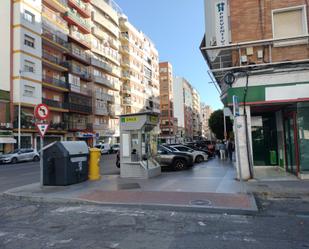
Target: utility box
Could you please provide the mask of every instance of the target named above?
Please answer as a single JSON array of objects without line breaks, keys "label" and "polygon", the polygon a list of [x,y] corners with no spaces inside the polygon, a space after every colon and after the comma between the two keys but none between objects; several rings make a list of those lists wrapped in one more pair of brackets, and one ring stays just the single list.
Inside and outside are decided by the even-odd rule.
[{"label": "utility box", "polygon": [[88,180],[88,163],[89,151],[88,147],[86,143],[82,141],[67,141],[63,142],[55,142],[45,147],[44,146],[43,163],[43,185],[48,186],[63,186],[70,185],[82,182]]},{"label": "utility box", "polygon": [[159,122],[159,113],[145,112],[143,113],[139,113],[124,115],[120,115],[120,175],[124,178],[149,178],[157,176],[161,174],[161,168],[159,164],[156,160],[159,130],[158,126]]}]

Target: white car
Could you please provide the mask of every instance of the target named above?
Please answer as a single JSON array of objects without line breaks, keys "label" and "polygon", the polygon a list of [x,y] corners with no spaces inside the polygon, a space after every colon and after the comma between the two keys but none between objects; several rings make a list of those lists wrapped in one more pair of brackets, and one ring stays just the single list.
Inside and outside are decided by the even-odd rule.
[{"label": "white car", "polygon": [[95,145],[95,147],[101,150],[101,154],[109,154],[111,150],[111,148],[110,144],[106,143],[104,144],[99,144]]},{"label": "white car", "polygon": [[14,164],[18,162],[27,161],[39,161],[40,159],[40,157],[38,153],[35,149],[33,149],[29,148],[31,149],[21,149],[19,150],[17,149],[9,153],[1,155],[0,158],[0,163],[10,163]]},{"label": "white car", "polygon": [[208,160],[208,156],[205,152],[196,150],[194,150],[186,146],[182,145],[170,145],[169,147],[175,150],[175,151],[184,152],[188,152],[192,153],[193,157],[193,161],[197,163],[202,163],[200,162],[206,161]]}]

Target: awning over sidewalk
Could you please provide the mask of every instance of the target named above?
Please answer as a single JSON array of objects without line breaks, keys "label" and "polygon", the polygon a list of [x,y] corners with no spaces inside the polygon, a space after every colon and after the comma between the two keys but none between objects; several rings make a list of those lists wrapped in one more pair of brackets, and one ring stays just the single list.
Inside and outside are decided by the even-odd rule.
[{"label": "awning over sidewalk", "polygon": [[9,137],[0,137],[0,143],[7,144],[16,143],[16,139]]}]

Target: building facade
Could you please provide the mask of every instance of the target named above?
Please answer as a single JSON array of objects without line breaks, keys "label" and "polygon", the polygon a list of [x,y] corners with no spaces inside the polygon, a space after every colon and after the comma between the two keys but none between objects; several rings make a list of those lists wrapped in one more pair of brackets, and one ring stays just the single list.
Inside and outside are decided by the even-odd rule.
[{"label": "building facade", "polygon": [[196,140],[200,140],[202,135],[202,126],[201,111],[201,107],[200,96],[196,89],[193,88],[192,91],[192,106],[193,114],[192,112],[193,118],[192,117],[193,125],[193,139]]},{"label": "building facade", "polygon": [[193,89],[191,85],[185,78],[181,77],[174,77],[173,91],[174,105],[174,115],[177,119],[178,123],[178,129],[182,132],[178,136],[180,135],[182,142],[187,142],[193,140]]},{"label": "building facade", "polygon": [[160,120],[160,128],[161,132],[160,137],[162,142],[167,143],[175,143],[176,141],[177,124],[177,120],[174,116],[174,112],[173,107],[174,103],[173,94],[173,70],[172,65],[168,62],[159,62],[160,78],[160,113],[161,111]]},{"label": "building facade", "polygon": [[121,77],[122,83],[121,95],[122,99],[122,113],[127,114],[148,111],[160,112],[160,96],[159,73],[159,57],[158,52],[153,43],[144,33],[138,30],[129,22],[127,17],[123,15],[119,20],[120,24],[121,58],[121,63],[122,73]]},{"label": "building facade", "polygon": [[308,128],[309,124],[309,66],[307,42],[308,36],[308,9],[303,0],[257,1],[249,0],[244,2],[239,0],[231,1],[217,1],[205,0],[206,34],[201,46],[201,50],[222,92],[221,99],[226,106],[233,107],[233,97],[238,100],[240,107],[235,120],[235,132],[240,155],[237,159],[241,166],[243,179],[254,177],[254,170],[261,166],[273,166],[296,175],[301,178],[309,178],[309,162],[308,158],[309,146]]},{"label": "building facade", "polygon": [[207,140],[213,140],[215,137],[212,133],[209,126],[209,119],[213,111],[210,106],[205,104],[206,103],[202,103],[201,108],[202,127],[202,137]]}]

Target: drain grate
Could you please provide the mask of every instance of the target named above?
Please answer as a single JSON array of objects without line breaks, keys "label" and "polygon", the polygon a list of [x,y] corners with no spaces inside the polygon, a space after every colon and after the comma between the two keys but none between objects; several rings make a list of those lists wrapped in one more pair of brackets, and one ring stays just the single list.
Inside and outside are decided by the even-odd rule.
[{"label": "drain grate", "polygon": [[209,200],[192,200],[194,201],[190,201],[190,205],[199,206],[212,206],[212,202]]},{"label": "drain grate", "polygon": [[117,187],[118,190],[122,190],[133,189],[139,189],[142,187],[137,183],[120,183],[122,184],[118,184]]}]

